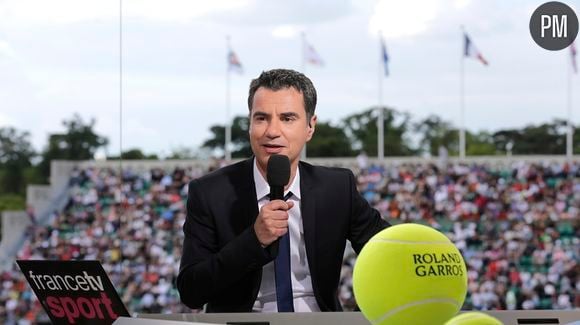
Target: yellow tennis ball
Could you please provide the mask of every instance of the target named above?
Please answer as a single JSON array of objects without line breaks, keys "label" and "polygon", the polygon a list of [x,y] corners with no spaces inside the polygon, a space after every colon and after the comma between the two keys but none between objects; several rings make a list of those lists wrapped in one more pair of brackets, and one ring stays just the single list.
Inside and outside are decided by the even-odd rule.
[{"label": "yellow tennis ball", "polygon": [[403,224],[389,227],[372,237],[359,254],[353,272],[353,287],[356,300],[364,316],[374,325],[421,324],[438,325],[443,324],[457,313],[463,304],[467,290],[467,273],[465,263],[459,251],[445,235],[432,228],[417,224]]},{"label": "yellow tennis ball", "polygon": [[447,325],[503,325],[503,323],[496,318],[481,312],[466,312],[458,315],[444,324]]}]

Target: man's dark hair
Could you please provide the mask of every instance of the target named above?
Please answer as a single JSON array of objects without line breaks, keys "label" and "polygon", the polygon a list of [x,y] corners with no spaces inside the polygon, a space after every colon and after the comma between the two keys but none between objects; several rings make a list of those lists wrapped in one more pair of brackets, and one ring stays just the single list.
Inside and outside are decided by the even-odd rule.
[{"label": "man's dark hair", "polygon": [[317,99],[317,93],[310,79],[300,72],[288,69],[274,69],[267,71],[263,71],[258,78],[252,80],[249,91],[248,102],[248,107],[251,113],[254,96],[257,90],[262,87],[275,91],[292,87],[296,90],[302,93],[303,97],[304,105],[307,117],[307,122],[310,123],[310,118],[314,115]]}]

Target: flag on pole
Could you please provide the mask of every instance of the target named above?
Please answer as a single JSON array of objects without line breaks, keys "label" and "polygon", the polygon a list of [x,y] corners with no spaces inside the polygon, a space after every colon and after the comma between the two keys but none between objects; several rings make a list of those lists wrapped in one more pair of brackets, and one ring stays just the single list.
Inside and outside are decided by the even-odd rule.
[{"label": "flag on pole", "polygon": [[323,66],[324,62],[321,57],[318,53],[314,48],[306,39],[305,33],[303,31],[302,35],[303,49],[303,65],[307,63],[314,65]]},{"label": "flag on pole", "polygon": [[570,48],[571,62],[574,73],[575,74],[577,73],[577,69],[576,58],[577,51],[575,47],[575,42],[571,43]]},{"label": "flag on pole", "polygon": [[242,74],[243,72],[243,68],[241,63],[238,57],[234,51],[230,48],[229,51],[227,61],[228,59],[228,67],[229,71],[233,71],[239,73],[237,74]]},{"label": "flag on pole", "polygon": [[482,64],[487,65],[488,65],[488,61],[485,59],[481,53],[476,47],[466,32],[464,32],[464,57],[468,57],[473,58],[479,60]]},{"label": "flag on pole", "polygon": [[385,76],[388,76],[389,74],[388,64],[389,58],[387,51],[385,42],[381,35],[380,39],[381,45],[381,54],[384,68]]},{"label": "flag on pole", "polygon": [[311,44],[310,44],[305,40],[304,39],[305,44],[304,45],[304,61],[313,65],[323,66],[324,62],[321,57]]}]

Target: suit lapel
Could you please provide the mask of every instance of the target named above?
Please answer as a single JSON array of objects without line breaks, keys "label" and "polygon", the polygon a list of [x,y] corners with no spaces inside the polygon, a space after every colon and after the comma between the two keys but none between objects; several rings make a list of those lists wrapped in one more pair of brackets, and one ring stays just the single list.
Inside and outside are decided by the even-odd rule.
[{"label": "suit lapel", "polygon": [[249,226],[253,224],[258,214],[258,208],[255,185],[253,175],[253,157],[248,159],[243,163],[239,173],[235,174],[237,179],[232,180],[232,184],[235,184],[234,190],[236,191],[237,202],[234,206],[238,207],[243,216],[239,221],[240,225],[238,230],[241,232]]},{"label": "suit lapel", "polygon": [[[236,173],[236,179],[232,183],[236,192],[237,201],[235,206],[239,207],[240,217],[240,222],[241,226],[238,230],[238,234],[244,231],[249,227],[252,227],[259,213],[257,201],[255,184],[253,174],[253,166],[254,156],[244,162],[238,173]],[[262,269],[260,268],[251,274],[252,288],[252,298],[247,300],[247,312],[251,311],[254,302],[258,294],[259,289],[261,285]]]},{"label": "suit lapel", "polygon": [[246,214],[248,222],[248,225],[252,225],[255,221],[259,213],[257,199],[256,189],[254,180],[253,169],[253,163],[254,157],[248,160],[248,166],[246,170],[246,174],[249,179],[248,180],[246,190],[244,194],[248,196],[244,200],[244,202],[248,202],[248,205],[246,207]]},{"label": "suit lapel", "polygon": [[[316,281],[315,277],[316,263],[315,255],[316,257],[316,242],[315,238],[316,220],[315,216],[316,204],[316,199],[313,175],[311,174],[311,170],[305,163],[299,162],[300,174],[301,207],[302,218],[305,240],[306,251],[311,275],[312,275],[313,282]],[[312,287],[316,287],[314,283]]]}]

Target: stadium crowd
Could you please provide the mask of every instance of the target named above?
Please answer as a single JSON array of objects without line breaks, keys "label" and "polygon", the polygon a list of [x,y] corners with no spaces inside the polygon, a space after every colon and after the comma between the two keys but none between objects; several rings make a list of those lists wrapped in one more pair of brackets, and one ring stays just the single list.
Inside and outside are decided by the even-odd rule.
[{"label": "stadium crowd", "polygon": [[[435,165],[407,165],[384,168],[374,166],[361,170],[358,176],[359,191],[392,223],[409,222],[424,223],[445,233],[461,251],[468,268],[468,294],[463,308],[480,310],[499,309],[567,309],[580,307],[580,279],[578,275],[580,270],[580,164],[545,164],[517,163],[509,166],[450,165],[440,168]],[[345,257],[343,283],[340,298],[349,309],[355,307],[351,278],[355,255]]]},{"label": "stadium crowd", "polygon": [[[386,167],[363,166],[356,171],[360,193],[392,223],[414,222],[427,224],[447,234],[462,252],[468,267],[469,287],[464,309],[567,309],[580,307],[580,163],[516,163],[505,166],[449,164],[443,167],[428,164],[394,165]],[[54,212],[49,225],[32,225],[27,233],[25,243],[17,255],[18,259],[95,259],[101,262],[128,309],[134,313],[178,313],[192,311],[180,303],[174,284],[180,260],[188,182],[208,172],[200,169],[153,170],[143,173],[124,171],[121,179],[114,170],[89,168],[74,172],[71,178],[71,196],[67,207],[61,212]],[[0,274],[0,319],[6,324],[31,324],[48,319],[16,265],[11,271]],[[346,311],[357,308],[352,288],[352,269],[356,259],[352,251],[347,251],[344,259],[339,297]]]}]

